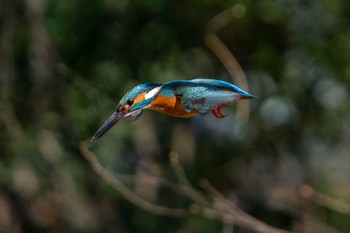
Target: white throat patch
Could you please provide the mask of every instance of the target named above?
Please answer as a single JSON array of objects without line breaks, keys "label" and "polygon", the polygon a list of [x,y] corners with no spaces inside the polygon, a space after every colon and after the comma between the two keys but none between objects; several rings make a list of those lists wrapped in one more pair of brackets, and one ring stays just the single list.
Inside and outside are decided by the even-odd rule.
[{"label": "white throat patch", "polygon": [[149,99],[153,97],[158,94],[162,87],[163,86],[159,86],[154,88],[145,95],[145,100]]}]

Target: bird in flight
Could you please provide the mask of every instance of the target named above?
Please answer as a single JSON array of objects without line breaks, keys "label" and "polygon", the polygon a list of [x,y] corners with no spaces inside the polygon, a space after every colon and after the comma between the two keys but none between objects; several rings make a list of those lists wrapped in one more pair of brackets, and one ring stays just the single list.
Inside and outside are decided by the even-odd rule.
[{"label": "bird in flight", "polygon": [[230,83],[219,80],[198,78],[191,80],[176,80],[168,82],[164,84],[146,83],[141,84],[135,87],[123,96],[118,105],[116,110],[102,126],[100,127],[91,140],[91,142],[95,142],[109,130],[114,125],[121,119],[124,118],[129,121],[134,121],[140,117],[144,109],[151,109],[175,117],[188,118],[200,115],[204,115],[210,112],[217,118],[223,119],[226,116],[221,113],[222,108],[237,100],[256,98],[255,96]]}]

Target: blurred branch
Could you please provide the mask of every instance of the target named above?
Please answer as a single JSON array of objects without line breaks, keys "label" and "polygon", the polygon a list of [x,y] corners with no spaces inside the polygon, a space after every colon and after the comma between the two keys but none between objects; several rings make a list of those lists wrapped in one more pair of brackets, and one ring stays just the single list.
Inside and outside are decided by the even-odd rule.
[{"label": "blurred branch", "polygon": [[341,231],[328,224],[327,223],[327,219],[322,219],[322,213],[318,209],[316,216],[311,207],[309,202],[315,203],[321,206],[324,206],[336,211],[334,207],[332,209],[329,205],[333,205],[343,201],[337,200],[331,204],[329,203],[326,205],[324,198],[319,198],[325,195],[316,191],[310,186],[305,184],[296,186],[287,184],[276,184],[268,189],[268,193],[266,195],[267,199],[267,203],[270,203],[271,207],[290,214],[295,217],[296,220],[294,224],[295,229],[301,232],[334,233],[341,233]]},{"label": "blurred branch", "polygon": [[[216,196],[221,197],[216,201],[219,203],[212,203],[202,196],[198,191],[193,188],[187,179],[184,171],[179,162],[177,153],[172,151],[169,155],[170,159],[170,164],[174,171],[184,191],[196,204],[191,206],[191,209],[194,214],[200,214],[206,218],[219,221],[224,224],[224,230],[231,229],[229,225],[236,225],[260,233],[287,233],[288,231],[281,230],[268,225],[252,217],[237,207],[234,203],[227,199],[226,199],[207,182],[202,182],[207,189]],[[154,214],[177,218],[186,216],[188,213],[186,210],[178,208],[171,208],[153,204],[145,200],[138,196],[126,186],[110,172],[101,165],[94,154],[90,151],[86,145],[80,145],[80,152],[90,164],[94,171],[122,195],[125,199],[144,210]]]},{"label": "blurred branch", "polygon": [[243,212],[243,210],[239,209],[235,203],[230,200],[229,200],[222,195],[219,191],[214,188],[207,180],[203,179],[204,180],[201,180],[200,184],[203,188],[205,190],[210,194],[215,201],[219,203],[224,204],[223,206],[224,206],[230,210],[234,210],[237,212]]},{"label": "blurred branch", "polygon": [[[191,209],[193,214],[197,214],[209,219],[218,221],[223,223],[225,232],[232,228],[233,224],[259,233],[288,233],[288,231],[281,230],[268,225],[252,217],[237,207],[234,203],[227,199],[226,199],[206,181],[202,182],[206,189],[219,198],[213,203],[209,201],[200,194],[200,192],[193,188],[187,179],[184,171],[179,162],[177,153],[172,151],[169,155],[170,159],[170,164],[174,171],[182,188],[187,196],[195,202]],[[177,208],[171,208],[153,204],[145,200],[138,196],[126,186],[117,178],[100,164],[95,155],[90,151],[86,145],[82,144],[80,147],[80,152],[89,163],[95,172],[121,194],[126,199],[130,202],[146,211],[154,214],[172,217],[184,217],[189,214],[185,209]]]},{"label": "blurred branch", "polygon": [[182,186],[185,193],[194,201],[200,205],[204,205],[205,206],[209,205],[209,202],[194,189],[191,185],[187,179],[184,171],[179,162],[178,155],[177,153],[172,151],[169,155],[170,163],[170,164],[174,171],[178,179],[178,180]]},{"label": "blurred branch", "polygon": [[303,197],[313,202],[318,205],[322,206],[337,212],[345,214],[350,215],[350,204],[342,200],[340,200],[324,193],[322,193],[314,189],[311,186],[304,184],[299,187],[299,194]]},{"label": "blurred branch", "polygon": [[[229,23],[232,19],[232,11],[233,7],[231,7],[214,16],[207,25],[205,35],[205,41],[207,45],[219,59],[225,67],[235,83],[239,86],[249,92],[249,89],[247,79],[243,70],[235,57],[229,50],[225,44],[220,40],[216,33],[222,28]],[[237,102],[237,114],[240,118],[244,120],[248,120],[249,116],[249,104],[248,100],[243,102]]]},{"label": "blurred branch", "polygon": [[144,210],[151,213],[171,217],[182,217],[187,215],[187,211],[180,209],[170,208],[153,204],[153,203],[148,202],[138,196],[127,187],[112,174],[100,164],[95,155],[90,151],[86,145],[80,145],[80,151],[84,158],[88,161],[95,172],[115,189],[126,199],[130,202]]},{"label": "blurred branch", "polygon": [[[234,203],[224,197],[207,181],[202,181],[202,186],[204,186],[214,197],[218,197],[214,203],[210,203],[199,194],[198,191],[193,188],[188,181],[182,168],[179,162],[177,153],[172,151],[169,155],[170,159],[170,163],[178,179],[182,184],[185,189],[184,191],[189,195],[189,197],[195,201],[201,211],[197,211],[204,217],[210,219],[219,221],[228,226],[232,225],[236,225],[259,233],[287,233],[288,231],[281,230],[268,225],[254,218],[246,213],[242,210],[237,207]],[[228,229],[224,229],[225,231]]]}]

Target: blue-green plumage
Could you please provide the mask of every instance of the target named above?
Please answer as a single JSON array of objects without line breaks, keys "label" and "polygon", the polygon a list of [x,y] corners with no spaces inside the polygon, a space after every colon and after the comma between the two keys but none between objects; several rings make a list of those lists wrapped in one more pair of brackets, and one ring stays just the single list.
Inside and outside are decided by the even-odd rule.
[{"label": "blue-green plumage", "polygon": [[[155,88],[156,87],[161,86],[161,84],[149,83],[144,83],[135,87],[125,94],[120,101],[117,107],[126,105],[128,100],[133,100],[141,93],[146,93]],[[145,101],[137,103],[137,106],[133,106],[134,110],[140,109],[144,107],[150,103],[151,101],[152,100],[148,100],[146,101]]]},{"label": "blue-green plumage", "polygon": [[181,96],[181,101],[183,106],[188,113],[194,109],[200,114],[205,114],[214,108],[220,105],[229,103],[241,97],[250,98],[255,98],[255,96],[250,94],[234,85],[223,81],[212,79],[201,79],[187,80],[171,81],[164,84],[161,93],[165,92],[165,95],[170,96],[173,94]]},{"label": "blue-green plumage", "polygon": [[220,111],[222,107],[239,99],[245,99],[254,98],[256,97],[234,85],[223,81],[212,79],[204,79],[200,78],[191,80],[177,80],[168,82],[164,84],[145,83],[137,86],[124,95],[118,104],[116,112],[102,125],[91,140],[93,143],[106,132],[116,123],[122,118],[133,121],[140,117],[144,109],[152,109],[176,117],[192,117],[201,114],[207,114],[210,110],[216,118],[223,118],[224,116]]}]

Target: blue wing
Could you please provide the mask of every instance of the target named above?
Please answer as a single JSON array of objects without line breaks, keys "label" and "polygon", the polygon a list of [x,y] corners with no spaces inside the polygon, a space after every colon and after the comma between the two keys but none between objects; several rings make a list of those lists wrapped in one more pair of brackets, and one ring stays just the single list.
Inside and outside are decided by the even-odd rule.
[{"label": "blue wing", "polygon": [[253,95],[232,84],[224,81],[213,79],[209,79],[199,78],[197,79],[193,79],[192,82],[197,83],[207,84],[210,85],[215,86],[221,89],[227,89],[240,94],[246,97],[251,98],[255,98],[257,97]]},{"label": "blue wing", "polygon": [[211,79],[195,79],[193,80],[184,80],[172,81],[165,84],[164,85],[161,91],[163,95],[175,95],[181,97],[181,102],[184,108],[188,112],[195,110],[201,114],[205,114],[216,107],[221,105],[230,103],[240,98],[241,94],[248,97],[253,97],[253,96],[237,87],[231,84],[222,81]]}]

